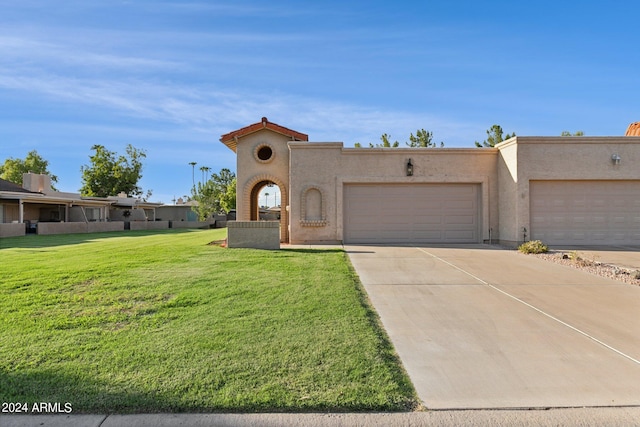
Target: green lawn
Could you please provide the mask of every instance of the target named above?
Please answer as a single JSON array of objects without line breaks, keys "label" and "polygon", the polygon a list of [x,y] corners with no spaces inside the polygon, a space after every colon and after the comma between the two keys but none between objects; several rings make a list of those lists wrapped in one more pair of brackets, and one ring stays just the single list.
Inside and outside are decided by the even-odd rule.
[{"label": "green lawn", "polygon": [[340,250],[293,250],[269,251],[223,248],[207,243],[225,238],[225,230],[165,231],[56,236],[29,236],[0,240],[0,398],[1,402],[70,402],[74,412],[117,413],[147,412],[366,411],[392,411],[416,409],[417,398],[344,253]]}]

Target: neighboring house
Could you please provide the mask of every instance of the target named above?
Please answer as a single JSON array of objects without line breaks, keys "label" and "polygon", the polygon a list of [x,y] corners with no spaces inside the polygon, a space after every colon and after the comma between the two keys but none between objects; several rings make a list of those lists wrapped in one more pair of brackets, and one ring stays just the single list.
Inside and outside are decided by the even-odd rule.
[{"label": "neighboring house", "polygon": [[84,197],[76,193],[57,192],[51,189],[50,176],[39,174],[29,173],[23,175],[23,187],[4,180],[0,180],[0,237],[19,236],[26,233],[49,234],[58,234],[124,230],[131,221],[139,222],[132,228],[138,229],[151,228],[169,228],[163,224],[146,225],[147,221],[155,221],[155,210],[160,204],[147,203],[127,196],[101,198],[97,197]]},{"label": "neighboring house", "polygon": [[283,243],[463,243],[496,242],[513,245],[524,240],[537,239],[553,245],[640,245],[640,122],[630,125],[625,137],[514,137],[492,148],[345,148],[341,142],[309,142],[307,135],[270,122],[264,118],[259,122],[221,136],[220,141],[237,153],[237,221],[259,220],[258,194],[265,185],[274,184],[280,188],[282,204],[280,237]]},{"label": "neighboring house", "polygon": [[159,219],[174,221],[198,221],[198,214],[193,210],[193,206],[197,206],[198,202],[194,200],[185,200],[182,198],[178,198],[173,205],[164,205],[156,209],[156,214]]}]

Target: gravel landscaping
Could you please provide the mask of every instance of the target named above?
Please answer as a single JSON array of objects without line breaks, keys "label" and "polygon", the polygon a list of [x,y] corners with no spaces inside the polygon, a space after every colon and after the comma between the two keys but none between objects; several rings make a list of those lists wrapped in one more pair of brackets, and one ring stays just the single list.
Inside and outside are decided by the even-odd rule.
[{"label": "gravel landscaping", "polygon": [[531,254],[533,256],[553,262],[582,270],[587,272],[633,285],[640,286],[640,270],[629,269],[592,260],[585,258],[578,252],[550,251],[551,252],[540,254]]}]

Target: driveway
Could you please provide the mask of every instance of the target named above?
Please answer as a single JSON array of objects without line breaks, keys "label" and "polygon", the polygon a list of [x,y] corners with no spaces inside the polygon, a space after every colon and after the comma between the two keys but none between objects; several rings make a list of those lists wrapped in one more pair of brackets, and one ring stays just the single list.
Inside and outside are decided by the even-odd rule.
[{"label": "driveway", "polygon": [[346,250],[404,365],[426,407],[432,409],[525,408],[640,405],[640,287],[628,285],[532,257],[486,245],[464,245],[460,246],[399,247],[381,246],[345,246]]}]

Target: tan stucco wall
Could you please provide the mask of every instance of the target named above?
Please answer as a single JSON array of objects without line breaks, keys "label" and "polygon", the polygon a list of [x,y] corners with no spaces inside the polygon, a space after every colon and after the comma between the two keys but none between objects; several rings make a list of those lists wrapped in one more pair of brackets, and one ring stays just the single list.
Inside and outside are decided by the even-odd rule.
[{"label": "tan stucco wall", "polygon": [[0,223],[0,238],[13,237],[20,236],[24,236],[26,231],[25,224],[19,223]]},{"label": "tan stucco wall", "polygon": [[228,228],[227,246],[230,248],[244,248],[267,249],[273,250],[280,249],[280,224],[276,221],[229,221]]},{"label": "tan stucco wall", "polygon": [[[506,243],[511,241],[522,242],[524,227],[530,235],[530,203],[529,182],[535,180],[640,180],[640,137],[516,137],[498,146],[502,160],[499,174],[501,199],[500,208],[500,237]],[[618,154],[622,160],[618,166],[612,160],[612,154]],[[513,185],[513,175],[514,171],[516,175],[515,189]]]},{"label": "tan stucco wall", "polygon": [[[358,183],[475,183],[481,184],[481,232],[483,240],[489,240],[489,229],[498,230],[497,149],[420,149],[378,148],[344,148],[342,143],[321,143],[289,142],[291,161],[291,194],[290,211],[292,243],[315,242],[341,242],[343,238],[343,189],[345,184]],[[322,207],[326,215],[326,223],[318,226],[304,226],[303,194],[311,188],[320,190],[326,205]],[[406,164],[410,158],[414,167],[414,176],[406,176]]]},{"label": "tan stucco wall", "polygon": [[112,222],[39,222],[37,228],[37,234],[43,235],[66,234],[91,233],[99,232],[124,231],[124,222],[118,221]]},{"label": "tan stucco wall", "polygon": [[[286,241],[288,237],[288,213],[286,209],[289,203],[289,151],[287,143],[291,140],[283,135],[267,130],[262,130],[243,137],[237,144],[237,193],[236,208],[238,221],[250,221],[250,193],[254,186],[262,181],[268,180],[277,184],[280,190],[282,207],[281,218],[281,241]],[[265,163],[256,159],[254,150],[263,145],[269,145],[273,151],[273,158]]]},{"label": "tan stucco wall", "polygon": [[519,237],[517,215],[518,215],[517,202],[518,164],[517,160],[518,146],[514,137],[501,145],[498,158],[498,232],[494,235],[495,239],[505,244],[511,245],[515,245]]},{"label": "tan stucco wall", "polygon": [[129,226],[131,231],[138,230],[163,230],[169,228],[169,221],[131,221]]},{"label": "tan stucco wall", "polygon": [[[278,133],[266,129],[242,137],[237,143],[237,209],[239,221],[248,221],[250,217],[250,192],[258,182],[267,180],[275,182],[280,188],[282,199],[281,240],[286,241],[288,231],[291,236],[290,243],[338,243],[343,241],[343,208],[344,186],[348,184],[368,183],[480,183],[481,193],[481,240],[497,242],[513,245],[522,241],[525,227],[530,237],[530,204],[529,183],[533,180],[640,180],[640,137],[515,137],[493,148],[448,149],[372,148],[344,148],[342,143],[314,143],[295,141]],[[268,162],[261,162],[255,159],[255,149],[266,143],[274,150],[274,159]],[[414,166],[414,176],[406,177],[406,164],[410,157]],[[620,165],[615,165],[611,158],[614,153],[622,158]]]}]

